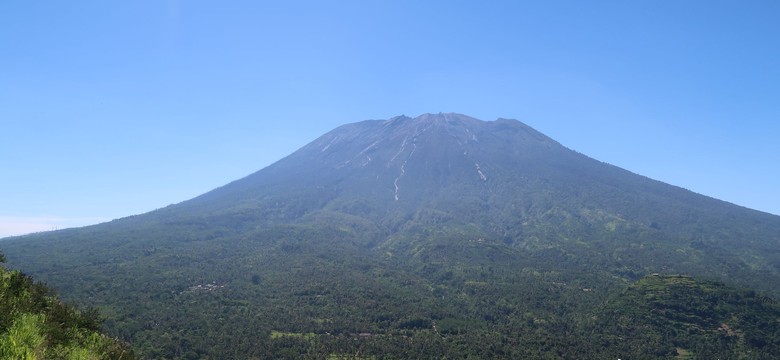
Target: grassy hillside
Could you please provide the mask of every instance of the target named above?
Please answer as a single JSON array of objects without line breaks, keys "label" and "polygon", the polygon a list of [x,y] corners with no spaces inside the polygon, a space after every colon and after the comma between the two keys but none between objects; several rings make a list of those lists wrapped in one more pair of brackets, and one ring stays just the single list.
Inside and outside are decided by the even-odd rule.
[{"label": "grassy hillside", "polygon": [[[83,313],[59,301],[47,287],[16,270],[9,270],[0,265],[0,359],[34,360],[39,359],[81,359],[86,360],[109,359],[135,359],[132,353],[124,344],[100,334],[100,324],[94,312]],[[0,253],[0,262],[5,261]]]}]

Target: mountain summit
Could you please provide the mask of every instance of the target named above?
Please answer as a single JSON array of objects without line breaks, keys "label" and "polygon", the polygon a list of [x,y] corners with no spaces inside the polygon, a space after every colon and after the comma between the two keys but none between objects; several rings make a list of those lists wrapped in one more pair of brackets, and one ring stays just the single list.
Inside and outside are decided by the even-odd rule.
[{"label": "mountain summit", "polygon": [[365,121],[340,127],[322,136],[286,158],[256,173],[203,196],[195,201],[223,202],[225,206],[234,206],[224,200],[257,202],[258,197],[270,192],[279,193],[310,191],[312,196],[327,202],[326,208],[352,212],[339,204],[344,197],[370,203],[381,213],[378,208],[416,207],[426,203],[461,196],[476,196],[483,198],[491,192],[490,177],[502,176],[491,181],[497,183],[512,179],[517,173],[533,171],[533,163],[542,164],[544,154],[566,150],[557,143],[518,121],[501,119],[493,122],[485,122],[460,114],[426,114],[415,118],[401,116],[383,121]]},{"label": "mountain summit", "polygon": [[415,118],[400,116],[387,120],[371,120],[342,126],[322,136],[281,161],[248,177],[216,191],[213,195],[244,191],[254,192],[260,187],[276,183],[290,184],[294,180],[296,186],[317,183],[343,193],[369,191],[374,195],[397,201],[419,199],[418,191],[428,192],[434,188],[465,182],[479,183],[487,181],[486,168],[499,161],[529,159],[542,154],[552,148],[562,149],[559,144],[518,121],[500,119],[493,122],[485,122],[460,114],[425,114]]},{"label": "mountain summit", "polygon": [[[226,350],[238,357],[299,358],[308,351],[318,357],[392,353],[405,358],[464,357],[462,350],[479,358],[567,357],[550,349],[577,349],[590,342],[589,331],[569,324],[581,324],[612,295],[651,273],[684,274],[745,286],[777,296],[780,280],[780,217],[736,206],[632,173],[573,151],[517,120],[481,121],[461,114],[425,114],[414,118],[400,116],[387,120],[370,120],[341,126],[264,169],[188,201],[144,214],[94,226],[15,238],[0,243],[10,259],[35,276],[60,286],[64,297],[107,310],[109,330],[138,346],[140,355],[153,358],[183,358],[182,348],[199,356],[223,357]],[[585,346],[575,358],[606,353]]]}]

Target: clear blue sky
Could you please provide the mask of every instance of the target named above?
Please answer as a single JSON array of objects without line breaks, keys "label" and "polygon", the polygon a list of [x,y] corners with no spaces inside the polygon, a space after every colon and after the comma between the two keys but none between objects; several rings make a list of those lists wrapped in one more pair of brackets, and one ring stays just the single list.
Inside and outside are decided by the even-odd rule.
[{"label": "clear blue sky", "polygon": [[575,150],[643,175],[744,206],[780,215],[780,1],[302,1],[148,1],[4,1],[0,8],[0,235],[86,224],[141,213],[193,197],[269,165],[341,123],[431,112],[459,112],[488,121],[501,117],[519,119]]}]

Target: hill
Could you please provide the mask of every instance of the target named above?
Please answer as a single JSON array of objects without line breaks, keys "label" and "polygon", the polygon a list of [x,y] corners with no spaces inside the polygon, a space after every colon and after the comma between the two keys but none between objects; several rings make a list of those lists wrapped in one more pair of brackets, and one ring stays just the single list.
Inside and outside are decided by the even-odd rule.
[{"label": "hill", "polygon": [[[133,353],[124,344],[100,334],[100,325],[95,313],[83,313],[59,301],[48,288],[16,270],[12,271],[0,266],[0,358],[5,359],[128,359],[134,359]],[[0,253],[0,262],[4,262],[4,257]]]},{"label": "hill", "polygon": [[568,357],[588,338],[582,331],[590,313],[635,281],[651,273],[679,273],[751,288],[777,297],[780,281],[780,217],[736,206],[625,171],[582,155],[515,120],[482,121],[458,114],[427,114],[423,116],[364,121],[337,128],[269,167],[188,201],[144,214],[89,227],[6,239],[0,245],[24,270],[53,284],[68,299],[101,309],[110,332],[132,342],[143,356],[154,358],[299,357],[303,355],[396,354],[400,357]]}]

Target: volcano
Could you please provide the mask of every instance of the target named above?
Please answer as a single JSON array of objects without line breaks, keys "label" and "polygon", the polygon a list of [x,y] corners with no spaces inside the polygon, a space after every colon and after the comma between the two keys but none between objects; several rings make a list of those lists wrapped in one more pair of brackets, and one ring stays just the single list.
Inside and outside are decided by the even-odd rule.
[{"label": "volcano", "polygon": [[136,346],[140,354],[152,358],[210,358],[366,356],[431,357],[565,357],[603,354],[588,337],[587,320],[603,303],[637,280],[654,273],[687,275],[754,289],[770,300],[780,288],[780,217],[745,208],[644,177],[575,152],[517,120],[483,121],[459,114],[425,114],[414,118],[401,116],[386,120],[370,120],[341,126],[264,169],[195,198],[147,213],[93,226],[11,238],[0,243],[10,263],[54,285],[68,300],[99,308],[106,314],[108,331]]}]

